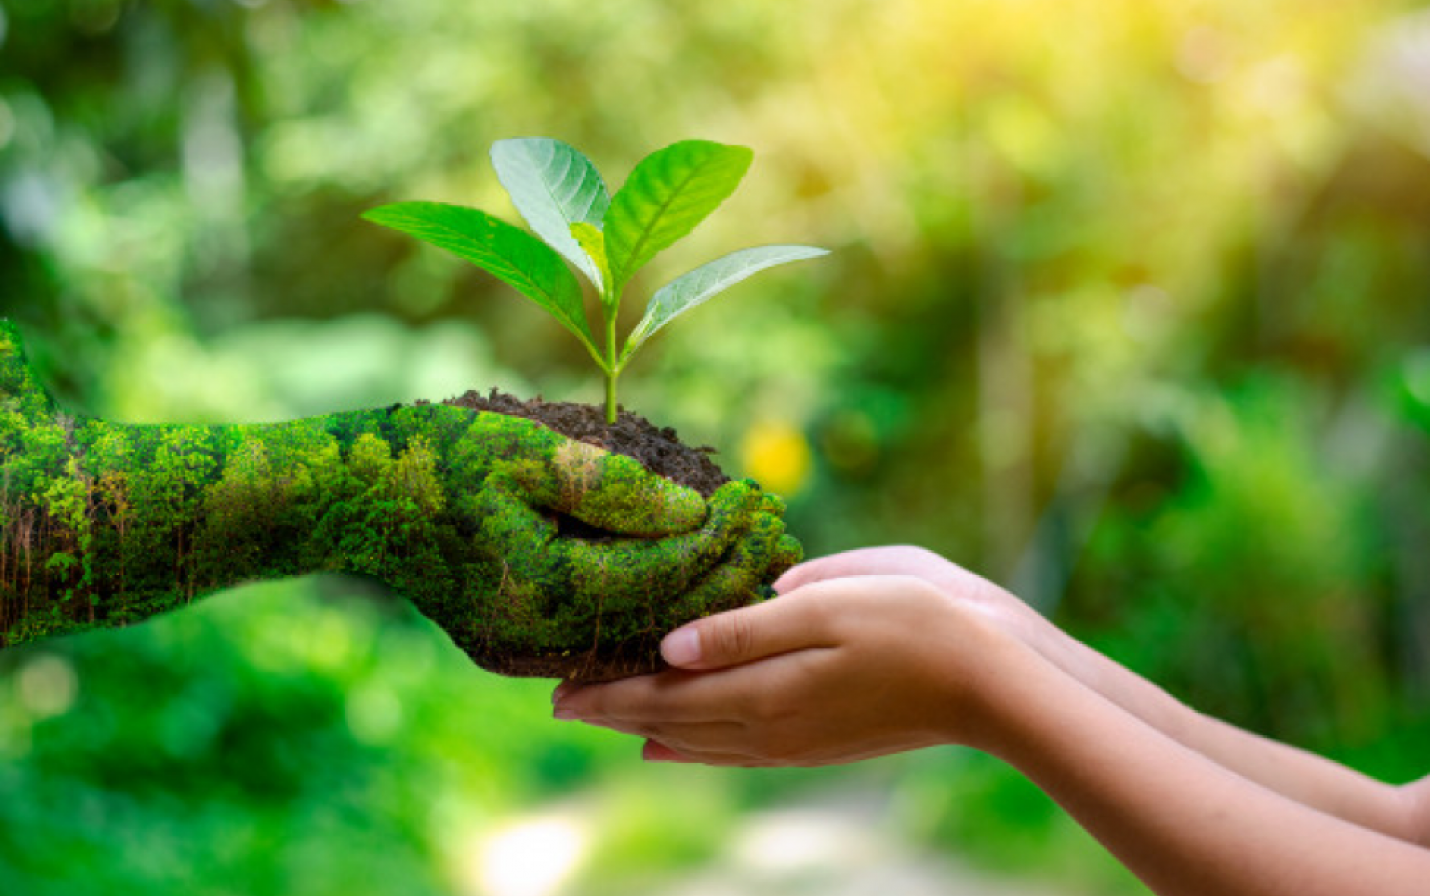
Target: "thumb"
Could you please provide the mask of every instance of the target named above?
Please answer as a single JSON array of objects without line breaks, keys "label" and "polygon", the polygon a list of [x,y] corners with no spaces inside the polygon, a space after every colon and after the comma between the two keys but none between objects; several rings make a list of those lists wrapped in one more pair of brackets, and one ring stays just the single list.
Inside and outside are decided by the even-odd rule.
[{"label": "thumb", "polygon": [[699,528],[707,514],[706,503],[699,493],[649,471],[633,458],[611,453],[579,441],[569,441],[557,450],[551,469],[555,480],[554,509],[567,513],[590,525],[616,534],[638,537],[655,537],[683,534]]},{"label": "thumb", "polygon": [[834,645],[829,610],[814,594],[791,594],[765,602],[699,619],[673,631],[664,638],[660,647],[663,657],[671,666],[693,670],[709,670],[729,667],[796,650]]}]

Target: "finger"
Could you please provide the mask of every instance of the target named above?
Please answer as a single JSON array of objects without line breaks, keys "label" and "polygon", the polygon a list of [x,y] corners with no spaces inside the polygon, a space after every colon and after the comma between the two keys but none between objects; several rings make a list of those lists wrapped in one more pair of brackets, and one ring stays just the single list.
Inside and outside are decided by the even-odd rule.
[{"label": "finger", "polygon": [[811,590],[807,589],[758,604],[707,617],[688,624],[668,634],[661,644],[662,655],[673,667],[694,670],[710,670],[739,665],[763,658],[802,649],[833,646],[834,642],[829,608]]},{"label": "finger", "polygon": [[648,723],[607,719],[582,719],[586,724],[637,737],[656,740],[672,748],[683,751],[699,750],[704,751],[737,752],[745,749],[750,739],[747,725],[731,721],[681,724]]},{"label": "finger", "polygon": [[667,762],[688,763],[693,762],[679,752],[654,740],[648,739],[643,743],[642,757],[645,761],[656,762]]},{"label": "finger", "polygon": [[742,590],[737,600],[720,603],[691,598],[691,593],[712,571],[729,564],[726,559],[761,518],[759,510],[764,497],[758,485],[749,479],[723,484],[708,500],[708,516],[697,531],[669,537],[658,542],[631,540],[637,544],[660,544],[659,548],[649,551],[657,568],[677,568],[682,574],[681,587],[670,589],[665,593],[684,596],[670,602],[666,614],[667,619],[686,619],[749,603],[750,596]]},{"label": "finger", "polygon": [[[730,483],[711,498],[709,520],[691,532],[662,538],[588,539],[562,536],[556,523],[538,509],[527,480],[532,468],[508,465],[488,475],[476,493],[462,498],[469,514],[479,522],[479,541],[500,559],[501,582],[474,591],[478,629],[471,638],[485,646],[470,655],[490,669],[494,653],[514,629],[520,636],[531,624],[512,625],[510,620],[538,615],[551,647],[583,654],[594,645],[631,644],[633,650],[654,652],[658,636],[684,620],[750,602],[752,589],[743,589],[736,600],[683,613],[665,596],[688,594],[694,584],[705,581],[730,556],[733,544],[747,536],[762,498],[751,483]],[[567,674],[580,674],[575,660]]]},{"label": "finger", "polygon": [[583,685],[570,679],[566,679],[561,681],[554,689],[551,696],[551,701],[553,705],[559,704],[565,696],[579,689]]},{"label": "finger", "polygon": [[572,441],[557,450],[550,467],[555,481],[553,509],[569,514],[587,524],[615,534],[643,537],[656,537],[688,532],[699,527],[706,518],[706,503],[698,492],[649,471],[633,458],[611,453],[579,441]]},{"label": "finger", "polygon": [[699,764],[711,766],[746,767],[750,765],[750,757],[735,753],[687,752],[676,750],[654,739],[646,739],[642,749],[642,757],[648,761],[663,762],[674,762],[686,764]]},{"label": "finger", "polygon": [[876,558],[882,548],[847,551],[812,559],[790,568],[773,583],[774,591],[783,594],[814,583],[839,578],[870,573],[870,558]]},{"label": "finger", "polygon": [[621,595],[640,595],[647,602],[650,595],[677,595],[665,602],[660,617],[668,621],[654,630],[665,631],[671,624],[750,603],[765,572],[777,558],[784,558],[799,547],[793,539],[783,539],[783,521],[756,511],[762,496],[747,483],[730,483],[711,497],[709,518],[697,531],[661,538],[621,538],[610,540],[563,539],[555,547],[569,558],[573,584],[580,593],[601,596],[600,605],[616,611],[624,606]]},{"label": "finger", "polygon": [[709,498],[709,516],[705,523],[705,528],[747,525],[752,517],[760,512],[767,496],[753,480],[743,479],[724,483]]},{"label": "finger", "polygon": [[799,540],[790,535],[782,535],[777,541],[771,566],[771,571],[779,571],[782,577],[783,572],[801,561],[803,557],[803,547]]},{"label": "finger", "polygon": [[655,738],[647,738],[643,744],[642,757],[648,761],[746,767],[753,767],[782,765],[786,763],[735,750],[722,750],[698,748],[685,748],[670,745]]},{"label": "finger", "polygon": [[696,675],[678,670],[668,670],[657,674],[643,675],[601,684],[578,685],[561,691],[554,704],[553,711],[557,718],[628,725],[637,724],[693,724],[720,719],[722,714],[707,688],[697,687]]},{"label": "finger", "polygon": [[686,592],[672,601],[670,618],[675,621],[684,621],[752,604],[760,598],[759,590],[762,585],[797,558],[800,548],[798,541],[785,535],[783,520],[766,514],[758,514],[750,531],[740,534],[718,565]]},{"label": "finger", "polygon": [[470,640],[483,646],[470,653],[479,665],[500,671],[499,653],[504,650],[528,650],[534,636],[552,650],[569,651],[576,657],[564,673],[579,676],[583,656],[593,648],[639,641],[643,652],[653,650],[657,635],[685,617],[668,617],[664,625],[657,621],[657,597],[682,593],[707,574],[726,548],[702,531],[661,539],[631,538],[592,540],[562,536],[556,522],[527,501],[528,491],[506,469],[489,474],[477,493],[464,499],[472,517],[478,521],[477,542],[499,560],[499,575],[469,592],[475,621]]},{"label": "finger", "polygon": [[803,764],[789,761],[779,760],[738,752],[694,750],[675,751],[681,758],[675,761],[690,764],[700,764],[710,766],[748,768],[771,767],[782,767]]},{"label": "finger", "polygon": [[760,508],[761,512],[768,513],[782,518],[786,510],[786,503],[781,497],[772,493],[764,492]]},{"label": "finger", "polygon": [[710,500],[710,517],[698,531],[659,539],[624,538],[607,541],[561,539],[556,548],[569,558],[572,581],[579,593],[592,595],[602,614],[640,611],[650,625],[636,635],[652,649],[659,635],[684,622],[755,602],[763,585],[799,558],[800,543],[785,534],[783,520],[760,509],[765,498],[752,482],[733,482],[722,487]]},{"label": "finger", "polygon": [[781,595],[795,590],[805,585],[823,578],[820,572],[829,558],[818,558],[794,566],[787,570],[778,578],[774,582],[772,586],[776,593]]},{"label": "finger", "polygon": [[692,672],[676,669],[600,684],[583,685],[564,691],[553,708],[558,717],[632,726],[643,725],[649,728],[739,721],[771,689],[773,677],[783,674],[784,669],[766,663],[713,672]]},{"label": "finger", "polygon": [[660,761],[723,766],[743,766],[749,763],[750,757],[740,753],[699,750],[683,750],[672,747],[654,738],[648,738],[643,746],[642,757],[650,761]]}]

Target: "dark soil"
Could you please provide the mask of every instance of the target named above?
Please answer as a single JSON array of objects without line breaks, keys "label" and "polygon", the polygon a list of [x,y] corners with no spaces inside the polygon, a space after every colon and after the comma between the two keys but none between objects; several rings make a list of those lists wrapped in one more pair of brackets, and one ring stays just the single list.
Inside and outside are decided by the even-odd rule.
[{"label": "dark soil", "polygon": [[548,402],[539,397],[525,401],[494,389],[485,398],[474,390],[442,403],[482,411],[491,411],[535,420],[565,436],[634,458],[648,469],[676,482],[694,488],[707,498],[729,479],[709,457],[716,450],[709,447],[692,447],[682,443],[674,429],[657,427],[644,418],[621,409],[614,425],[606,424],[604,408],[595,405],[565,402]]},{"label": "dark soil", "polygon": [[[532,419],[565,436],[634,458],[649,470],[693,489],[708,497],[729,479],[711,459],[714,448],[689,446],[680,441],[675,429],[658,427],[640,416],[621,410],[614,425],[606,424],[604,407],[580,403],[548,402],[539,397],[525,401],[494,389],[485,397],[473,390],[442,403]],[[658,653],[659,632],[645,642],[624,645],[614,652],[594,650],[575,655],[508,655],[484,657],[482,665],[491,671],[510,676],[557,678],[586,682],[605,681],[657,671],[665,667]],[[561,534],[599,541],[615,536],[565,516],[558,520]]]}]

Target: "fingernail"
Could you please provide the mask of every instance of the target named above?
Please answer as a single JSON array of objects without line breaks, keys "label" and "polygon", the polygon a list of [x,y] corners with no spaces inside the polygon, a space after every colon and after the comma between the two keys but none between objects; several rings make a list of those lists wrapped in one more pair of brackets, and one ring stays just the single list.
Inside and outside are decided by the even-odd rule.
[{"label": "fingernail", "polygon": [[579,718],[578,714],[573,709],[557,707],[553,713],[553,718],[560,720],[573,720]]},{"label": "fingernail", "polygon": [[701,655],[701,648],[699,634],[694,628],[680,628],[666,636],[661,645],[661,651],[666,661],[675,666],[686,666],[699,662]]}]

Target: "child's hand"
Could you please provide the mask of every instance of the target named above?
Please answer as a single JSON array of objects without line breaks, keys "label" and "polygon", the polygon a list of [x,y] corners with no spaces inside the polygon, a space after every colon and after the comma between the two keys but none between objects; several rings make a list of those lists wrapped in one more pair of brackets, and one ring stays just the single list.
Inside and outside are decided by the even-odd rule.
[{"label": "child's hand", "polygon": [[1051,652],[1055,642],[1066,639],[1043,616],[1010,592],[929,550],[915,546],[898,545],[857,549],[812,560],[791,568],[774,585],[780,594],[815,582],[853,576],[882,575],[908,575],[917,577],[937,587],[952,599],[972,610],[983,612],[997,625],[1010,635],[1045,653]]},{"label": "child's hand", "polygon": [[[726,765],[816,765],[840,763],[942,743],[992,746],[1004,702],[998,692],[1017,666],[1042,667],[1035,655],[1001,630],[983,606],[955,598],[914,574],[858,575],[820,580],[818,561],[793,570],[780,587],[803,578],[817,579],[766,603],[709,617],[672,632],[662,645],[666,660],[680,669],[605,685],[563,686],[557,693],[556,714],[648,738],[646,758]],[[911,551],[900,558],[915,566],[922,560]],[[825,564],[831,570],[843,561],[833,558]]]}]

